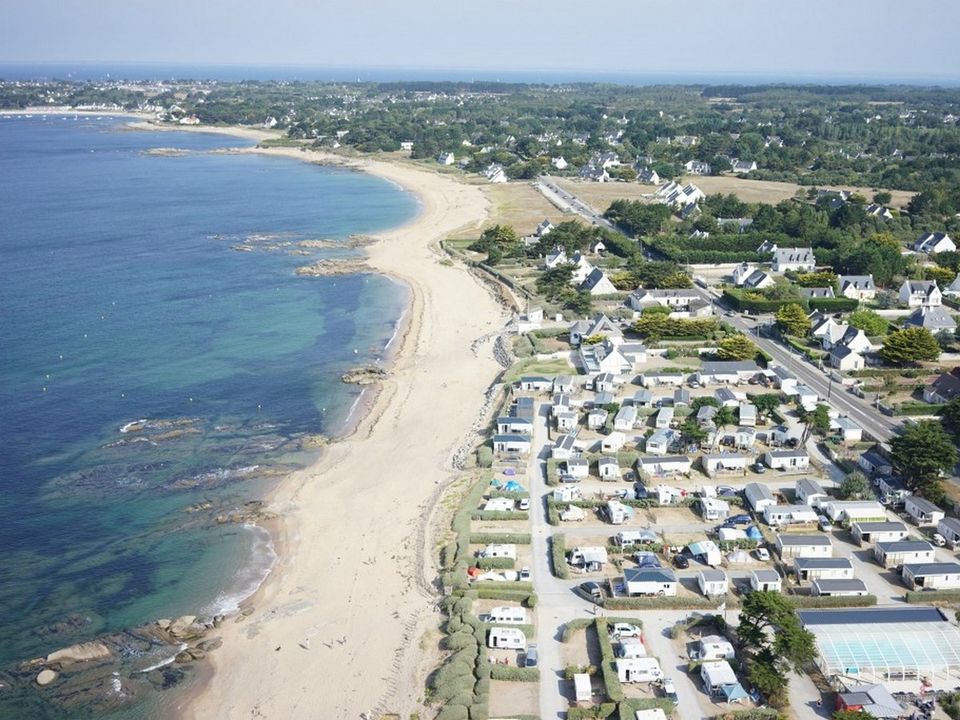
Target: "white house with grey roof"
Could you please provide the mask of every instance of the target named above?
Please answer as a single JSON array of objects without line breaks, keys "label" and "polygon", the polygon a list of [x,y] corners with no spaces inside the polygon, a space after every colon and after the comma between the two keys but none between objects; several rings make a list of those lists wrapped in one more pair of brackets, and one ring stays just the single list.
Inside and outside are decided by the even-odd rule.
[{"label": "white house with grey roof", "polygon": [[586,292],[593,296],[611,295],[617,293],[617,289],[603,271],[598,268],[593,268],[583,281],[578,285],[578,290]]},{"label": "white house with grey roof", "polygon": [[865,358],[859,353],[847,347],[840,345],[836,345],[830,349],[829,361],[830,366],[842,372],[850,372],[864,369],[865,365]]},{"label": "white house with grey roof", "polygon": [[880,565],[886,568],[896,567],[909,563],[930,563],[935,561],[936,554],[935,549],[929,542],[918,540],[901,540],[897,541],[877,542],[874,547],[875,558]]},{"label": "white house with grey roof", "polygon": [[905,584],[915,590],[944,590],[960,588],[960,563],[954,562],[931,562],[933,563],[904,564],[902,571],[902,577]]},{"label": "white house with grey roof", "polygon": [[782,579],[776,570],[768,569],[753,569],[750,574],[750,585],[753,590],[758,591],[765,591],[780,592],[782,589]]},{"label": "white house with grey roof", "polygon": [[793,561],[793,570],[798,582],[811,581],[817,579],[852,579],[854,575],[854,568],[849,558],[795,557]]},{"label": "white house with grey roof", "polygon": [[876,296],[876,286],[872,274],[867,275],[842,275],[838,276],[838,284],[840,295],[851,299],[864,300],[873,300]]},{"label": "white house with grey roof", "polygon": [[956,550],[960,545],[960,519],[952,518],[944,518],[940,520],[937,526],[937,531],[946,541],[949,548]]},{"label": "white house with grey roof", "polygon": [[914,251],[924,253],[933,254],[956,251],[957,247],[953,240],[947,233],[941,232],[928,232],[921,235],[914,243],[913,247]]},{"label": "white house with grey roof", "polygon": [[830,538],[825,535],[799,534],[778,534],[776,542],[777,550],[783,560],[795,558],[828,558],[833,556],[833,546]]},{"label": "white house with grey roof", "polygon": [[778,248],[774,253],[772,268],[773,272],[799,271],[798,272],[815,270],[816,264],[815,257],[812,248]]},{"label": "white house with grey roof", "polygon": [[763,454],[763,462],[772,469],[787,471],[808,471],[810,464],[810,459],[808,454],[802,450],[771,450]]},{"label": "white house with grey roof", "polygon": [[893,521],[882,521],[878,522],[855,522],[851,524],[851,532],[856,542],[861,545],[873,543],[902,541],[908,537],[909,531],[904,523]]},{"label": "white house with grey roof", "polygon": [[868,595],[869,592],[865,584],[862,580],[854,578],[845,579],[817,578],[812,581],[811,586],[811,595],[819,597],[839,597],[862,596]]},{"label": "white house with grey roof", "polygon": [[942,305],[942,295],[935,281],[923,280],[905,280],[899,291],[899,302],[908,307],[933,307]]},{"label": "white house with grey roof", "polygon": [[909,495],[904,500],[904,510],[911,518],[920,527],[937,525],[945,516],[943,509],[928,500],[924,498],[913,495]]},{"label": "white house with grey roof", "polygon": [[795,493],[797,500],[811,507],[816,508],[820,507],[821,502],[829,500],[829,496],[821,485],[816,480],[809,478],[798,478],[795,483]]},{"label": "white house with grey roof", "polygon": [[747,484],[744,488],[744,495],[748,504],[753,511],[758,514],[762,514],[764,510],[767,506],[776,505],[776,501],[772,492],[766,484],[753,482]]},{"label": "white house with grey roof", "polygon": [[701,367],[696,374],[696,379],[703,385],[728,384],[736,384],[749,381],[761,372],[759,366],[753,361],[708,361],[703,363]]},{"label": "white house with grey roof", "polygon": [[575,321],[570,327],[569,332],[570,345],[579,346],[583,338],[601,335],[609,339],[612,343],[617,345],[623,343],[623,333],[617,324],[612,321],[605,315],[596,315],[592,319]]},{"label": "white house with grey roof", "polygon": [[941,305],[929,307],[917,307],[904,321],[904,326],[922,327],[934,334],[944,331],[952,332],[956,330],[957,324],[952,315]]}]

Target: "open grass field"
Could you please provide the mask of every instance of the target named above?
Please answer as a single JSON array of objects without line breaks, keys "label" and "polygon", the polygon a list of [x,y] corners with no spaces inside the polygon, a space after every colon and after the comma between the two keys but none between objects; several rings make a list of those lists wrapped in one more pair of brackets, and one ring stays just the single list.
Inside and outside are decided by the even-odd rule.
[{"label": "open grass field", "polygon": [[537,225],[545,218],[556,224],[572,218],[559,210],[551,204],[534,188],[527,182],[520,181],[498,184],[486,184],[482,186],[491,202],[491,212],[485,224],[485,228],[496,224],[511,225],[519,234],[524,235],[532,233]]}]

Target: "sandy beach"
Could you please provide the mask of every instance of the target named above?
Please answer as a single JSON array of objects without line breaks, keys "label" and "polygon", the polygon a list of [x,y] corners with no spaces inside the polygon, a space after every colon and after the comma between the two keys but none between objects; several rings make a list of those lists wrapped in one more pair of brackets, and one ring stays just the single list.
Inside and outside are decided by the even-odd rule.
[{"label": "sandy beach", "polygon": [[[187,718],[355,718],[388,710],[406,714],[415,710],[424,693],[420,643],[424,633],[438,622],[429,582],[433,579],[429,525],[440,490],[456,475],[450,462],[479,414],[484,392],[499,371],[488,338],[475,353],[471,344],[502,326],[506,315],[489,290],[462,267],[443,264],[435,243],[458,228],[480,226],[489,206],[481,189],[429,171],[372,160],[350,160],[346,164],[393,181],[420,197],[421,211],[411,223],[378,236],[378,242],[368,248],[371,267],[405,282],[412,290],[407,329],[394,357],[393,373],[352,435],[329,446],[316,464],[287,478],[270,498],[270,508],[284,519],[273,529],[280,560],[260,590],[246,604],[249,615],[230,618],[219,630],[224,646],[209,656],[214,668],[210,681],[178,709]],[[337,159],[293,148],[273,148],[256,151],[325,163]],[[246,129],[204,128],[258,141],[277,134]]]}]

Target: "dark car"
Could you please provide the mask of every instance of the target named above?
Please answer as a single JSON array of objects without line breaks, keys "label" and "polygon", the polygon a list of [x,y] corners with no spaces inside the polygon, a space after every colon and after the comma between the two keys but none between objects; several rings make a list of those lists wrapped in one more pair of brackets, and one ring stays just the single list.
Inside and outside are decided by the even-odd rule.
[{"label": "dark car", "polygon": [[734,527],[740,525],[749,525],[752,521],[749,515],[744,514],[740,514],[729,517],[725,522],[724,525],[728,527]]},{"label": "dark car", "polygon": [[524,662],[524,667],[536,667],[538,664],[538,649],[536,644],[530,644],[527,648],[525,655]]},{"label": "dark car", "polygon": [[689,568],[690,564],[689,560],[684,554],[678,554],[673,557],[673,563],[676,568],[681,569],[685,569]]},{"label": "dark car", "polygon": [[634,489],[635,495],[637,500],[648,499],[648,494],[647,489],[643,483],[638,481],[634,485]]},{"label": "dark car", "polygon": [[730,486],[717,486],[717,495],[721,497],[736,497],[739,493],[736,489]]},{"label": "dark car", "polygon": [[590,581],[579,584],[575,589],[576,592],[587,599],[595,603],[601,602],[603,598],[603,590],[599,583]]}]

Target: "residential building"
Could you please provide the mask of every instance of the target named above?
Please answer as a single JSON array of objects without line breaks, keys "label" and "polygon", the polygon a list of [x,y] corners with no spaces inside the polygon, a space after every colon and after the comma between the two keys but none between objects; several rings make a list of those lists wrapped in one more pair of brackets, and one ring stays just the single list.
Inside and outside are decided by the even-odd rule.
[{"label": "residential building", "polygon": [[841,296],[862,301],[867,300],[873,300],[876,296],[876,286],[872,274],[868,275],[840,275],[838,278],[838,285]]},{"label": "residential building", "polygon": [[801,478],[796,480],[795,485],[795,494],[798,501],[815,508],[820,507],[821,503],[829,500],[829,496],[817,481],[809,478]]},{"label": "residential building", "polygon": [[746,382],[760,374],[760,369],[754,361],[708,361],[703,363],[701,367],[696,374],[696,379],[703,385],[726,384],[738,384],[742,382]]},{"label": "residential building", "polygon": [[835,296],[833,287],[814,287],[812,288],[801,288],[801,297],[808,299],[833,299]]},{"label": "residential building", "polygon": [[686,475],[690,473],[692,465],[690,458],[686,456],[668,456],[659,457],[641,457],[637,459],[636,466],[638,475],[645,478],[652,479],[677,475]]},{"label": "residential building", "polygon": [[744,496],[750,508],[757,514],[762,514],[767,506],[776,505],[776,501],[772,492],[766,484],[753,482],[747,484],[744,488]]},{"label": "residential building", "polygon": [[811,506],[804,504],[784,505],[776,504],[766,506],[763,511],[765,522],[769,525],[777,527],[783,527],[792,525],[813,524],[817,522],[818,514]]},{"label": "residential building", "polygon": [[598,475],[601,480],[619,480],[621,476],[619,465],[617,458],[608,456],[605,456],[598,459]]},{"label": "residential building", "polygon": [[864,357],[850,348],[840,345],[835,345],[830,351],[829,360],[830,366],[843,372],[848,372],[862,370],[865,366],[865,361]]},{"label": "residential building", "polygon": [[933,381],[923,389],[923,400],[929,403],[940,404],[948,402],[956,397],[960,396],[960,369],[955,368],[948,372],[942,373]]},{"label": "residential building", "polygon": [[957,246],[949,235],[943,232],[927,232],[920,236],[913,245],[913,249],[918,252],[933,254],[956,251]]},{"label": "residential building", "polygon": [[578,290],[588,293],[593,296],[610,295],[617,293],[617,289],[602,270],[594,267],[591,271],[579,286]]},{"label": "residential building", "polygon": [[725,571],[718,569],[701,569],[698,573],[698,585],[702,594],[709,597],[725,595],[728,590],[729,583]]},{"label": "residential building", "polygon": [[678,581],[674,572],[668,568],[624,568],[624,582],[626,593],[630,596],[676,596]]},{"label": "residential building", "polygon": [[862,580],[852,578],[846,579],[817,578],[812,581],[811,586],[811,595],[822,597],[839,597],[862,596],[868,595],[869,592],[865,584]]},{"label": "residential building", "polygon": [[904,498],[904,510],[918,526],[922,527],[927,526],[936,526],[945,516],[945,512],[940,507],[926,499],[917,496],[911,495]]},{"label": "residential building", "polygon": [[722,452],[723,453],[705,454],[701,457],[701,465],[704,471],[708,476],[713,477],[720,475],[744,475],[747,467],[751,462],[750,458],[736,453]]},{"label": "residential building", "polygon": [[815,257],[811,248],[778,248],[774,254],[772,268],[774,272],[799,271],[811,271],[815,269],[816,265]]},{"label": "residential building", "polygon": [[758,591],[764,591],[781,592],[782,588],[782,579],[776,570],[768,569],[753,569],[750,574],[750,585],[753,590]]},{"label": "residential building", "polygon": [[441,152],[437,157],[437,162],[442,165],[447,166],[453,165],[455,163],[456,159],[454,154],[450,152]]},{"label": "residential building", "polygon": [[498,453],[517,453],[523,455],[529,454],[531,447],[531,437],[526,435],[509,434],[503,435],[496,435],[492,438],[493,450]]},{"label": "residential building", "polygon": [[764,453],[763,458],[764,463],[771,469],[789,471],[793,472],[800,471],[805,471],[809,469],[810,461],[809,455],[804,450],[775,450]]},{"label": "residential building", "polygon": [[956,322],[950,313],[943,307],[938,305],[930,307],[917,307],[904,321],[904,327],[922,327],[934,334],[941,332],[954,332],[957,327]]},{"label": "residential building", "polygon": [[793,570],[798,582],[810,581],[818,579],[852,579],[854,575],[854,570],[851,560],[847,558],[795,557],[793,561]]},{"label": "residential building", "polygon": [[794,558],[827,558],[833,556],[833,547],[830,537],[823,535],[793,534],[778,534],[776,542],[777,550],[783,560]]},{"label": "residential building", "polygon": [[624,433],[620,431],[615,430],[601,438],[601,452],[606,453],[615,453],[620,451],[624,446],[626,442],[626,437]]},{"label": "residential building", "polygon": [[669,454],[670,451],[677,449],[680,439],[680,433],[670,428],[660,428],[646,439],[645,450],[646,454],[662,456]]},{"label": "residential building", "polygon": [[942,295],[935,281],[905,280],[899,291],[899,297],[900,303],[909,307],[934,307],[942,305]]},{"label": "residential building", "polygon": [[630,405],[622,405],[618,411],[613,422],[614,429],[623,432],[627,432],[634,429],[637,419],[637,407]]},{"label": "residential building", "polygon": [[887,521],[886,509],[877,501],[864,501],[830,500],[822,503],[820,509],[835,523],[849,524],[856,522]]},{"label": "residential building", "polygon": [[600,342],[593,344],[581,343],[577,351],[581,366],[586,374],[596,373],[618,375],[629,373],[633,368],[633,362],[626,357],[619,346],[612,339],[606,338]]},{"label": "residential building", "polygon": [[605,315],[597,315],[590,320],[582,320],[574,322],[570,328],[570,345],[579,346],[583,338],[602,336],[608,339],[614,344],[618,345],[623,343],[623,334],[620,328]]},{"label": "residential building", "polygon": [[933,563],[909,564],[904,564],[902,571],[902,577],[905,584],[915,590],[944,590],[960,588],[960,563],[954,562],[931,562]]},{"label": "residential building", "polygon": [[937,525],[937,532],[946,539],[947,546],[954,550],[960,547],[960,519],[954,518],[942,518]]},{"label": "residential building", "polygon": [[831,430],[835,430],[839,435],[841,440],[844,442],[854,443],[861,442],[863,437],[863,431],[862,427],[850,418],[846,416],[840,416],[835,419],[832,419],[830,425]]},{"label": "residential building", "polygon": [[894,521],[880,521],[878,522],[857,522],[851,523],[852,534],[857,543],[861,545],[882,542],[895,542],[904,540],[908,537],[909,531],[903,523]]},{"label": "residential building", "polygon": [[914,564],[923,563],[931,563],[935,561],[935,548],[928,542],[917,540],[899,540],[901,541],[877,542],[874,547],[874,554],[877,562],[885,568],[896,567],[910,563]]}]

